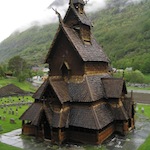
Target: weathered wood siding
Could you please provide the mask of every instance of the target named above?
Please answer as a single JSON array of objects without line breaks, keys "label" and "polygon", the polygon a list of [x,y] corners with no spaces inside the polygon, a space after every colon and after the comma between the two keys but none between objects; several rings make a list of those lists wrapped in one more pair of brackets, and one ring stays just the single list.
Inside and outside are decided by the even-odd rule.
[{"label": "weathered wood siding", "polygon": [[23,135],[34,136],[36,135],[37,128],[36,127],[31,125],[25,125],[27,124],[23,125],[22,132]]},{"label": "weathered wood siding", "polygon": [[66,132],[62,132],[61,129],[58,129],[57,133],[56,131],[53,131],[52,134],[52,140],[57,143],[62,144],[63,141],[66,140],[67,137]]},{"label": "weathered wood siding", "polygon": [[86,62],[84,66],[85,74],[95,74],[104,73],[108,73],[108,64],[107,63],[99,62]]},{"label": "weathered wood siding", "polygon": [[78,20],[77,15],[76,17],[72,10],[70,10],[69,12],[69,16],[68,14],[66,19],[65,17],[65,25],[66,23],[69,27],[70,26],[78,24]]},{"label": "weathered wood siding", "polygon": [[84,73],[84,64],[78,53],[76,52],[70,44],[68,40],[64,35],[63,33],[62,33],[59,39],[59,40],[52,51],[52,54],[49,62],[50,64],[50,75],[53,76],[62,76],[62,72],[61,68],[64,62],[67,62],[68,65],[71,70],[71,76],[74,75],[83,75]]},{"label": "weathered wood siding", "polygon": [[116,122],[115,125],[115,131],[119,133],[124,135],[124,122],[122,121],[118,121],[120,122]]},{"label": "weathered wood siding", "polygon": [[98,135],[98,143],[96,144],[101,144],[102,143],[110,136],[114,133],[115,129],[115,127],[113,123],[112,125],[108,126],[105,130],[101,131]]},{"label": "weathered wood siding", "polygon": [[90,43],[91,41],[91,34],[90,27],[85,25],[82,25],[80,29],[80,34],[83,41],[88,42]]}]

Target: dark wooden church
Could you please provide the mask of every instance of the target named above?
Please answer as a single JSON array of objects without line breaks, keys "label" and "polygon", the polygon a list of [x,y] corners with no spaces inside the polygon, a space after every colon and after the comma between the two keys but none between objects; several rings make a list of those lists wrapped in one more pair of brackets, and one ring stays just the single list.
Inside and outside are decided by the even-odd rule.
[{"label": "dark wooden church", "polygon": [[70,0],[69,7],[63,21],[58,13],[60,24],[52,44],[46,58],[46,63],[48,63],[50,71],[48,79],[44,82],[34,95],[35,101],[28,110],[27,109],[20,118],[22,121],[22,133],[25,135],[30,135],[51,140],[51,142],[59,143],[60,144],[66,141],[72,141],[93,144],[100,144],[115,132],[117,132],[124,135],[134,128],[134,104],[132,98],[126,97],[127,91],[125,81],[122,79],[112,77],[109,67],[109,60],[103,50],[96,41],[91,32],[92,24],[86,15],[84,10],[85,2],[82,0]]}]

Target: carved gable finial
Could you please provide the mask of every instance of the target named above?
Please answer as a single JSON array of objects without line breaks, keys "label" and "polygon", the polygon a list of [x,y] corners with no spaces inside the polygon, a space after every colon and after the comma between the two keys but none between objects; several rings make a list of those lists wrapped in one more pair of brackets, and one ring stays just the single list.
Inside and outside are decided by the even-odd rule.
[{"label": "carved gable finial", "polygon": [[56,9],[52,8],[58,16],[59,22],[62,23],[62,21],[63,23],[62,18],[60,14]]}]

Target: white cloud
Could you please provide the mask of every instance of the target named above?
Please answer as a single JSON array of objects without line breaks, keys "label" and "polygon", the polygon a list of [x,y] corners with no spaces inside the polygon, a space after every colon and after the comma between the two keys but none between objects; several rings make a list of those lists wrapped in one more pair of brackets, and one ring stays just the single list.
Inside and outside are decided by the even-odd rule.
[{"label": "white cloud", "polygon": [[[69,0],[0,0],[0,41],[7,37],[13,32],[18,29],[22,30],[26,29],[30,26],[33,25],[33,22],[38,22],[39,25],[41,25],[52,22],[56,22],[58,19],[57,15],[55,13],[52,9],[47,9],[51,4],[55,4],[55,7],[54,5],[51,7],[57,8],[58,12],[60,12],[63,18],[68,7]],[[94,12],[105,7],[106,5],[106,0],[89,0],[88,3],[85,8],[86,12]],[[140,1],[142,0],[128,0],[131,2],[135,2]]]},{"label": "white cloud", "polygon": [[55,19],[54,14],[55,13],[51,10],[48,10],[47,8],[53,1],[50,2],[50,0],[1,0],[0,3],[0,25],[0,41],[7,37],[10,34],[15,30],[19,28],[21,28],[29,26],[31,22],[36,21],[40,21],[40,23],[45,22],[43,23],[51,22]]},{"label": "white cloud", "polygon": [[101,9],[105,8],[106,4],[106,1],[105,3],[106,0],[89,0],[89,1],[86,8],[86,12],[94,12]]}]

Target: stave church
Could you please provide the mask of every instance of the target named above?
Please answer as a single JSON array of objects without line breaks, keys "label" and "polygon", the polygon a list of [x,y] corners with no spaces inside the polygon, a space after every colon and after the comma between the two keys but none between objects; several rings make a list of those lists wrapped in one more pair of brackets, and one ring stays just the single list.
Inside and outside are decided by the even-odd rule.
[{"label": "stave church", "polygon": [[45,61],[49,66],[50,71],[47,79],[34,94],[33,96],[35,100],[33,104],[24,112],[20,118],[22,121],[22,134],[35,137],[49,140],[53,143],[61,144],[67,142],[77,142],[85,144],[101,144],[114,133],[125,135],[135,127],[134,110],[134,104],[133,97],[127,97],[127,91],[126,84],[123,78],[114,78],[111,73],[110,68],[110,61],[104,52],[102,48],[96,41],[92,33],[92,24],[85,12],[84,8],[86,4],[84,0],[69,0],[69,7],[63,20],[60,14],[56,11],[59,18],[59,26],[53,41],[46,57]]}]

